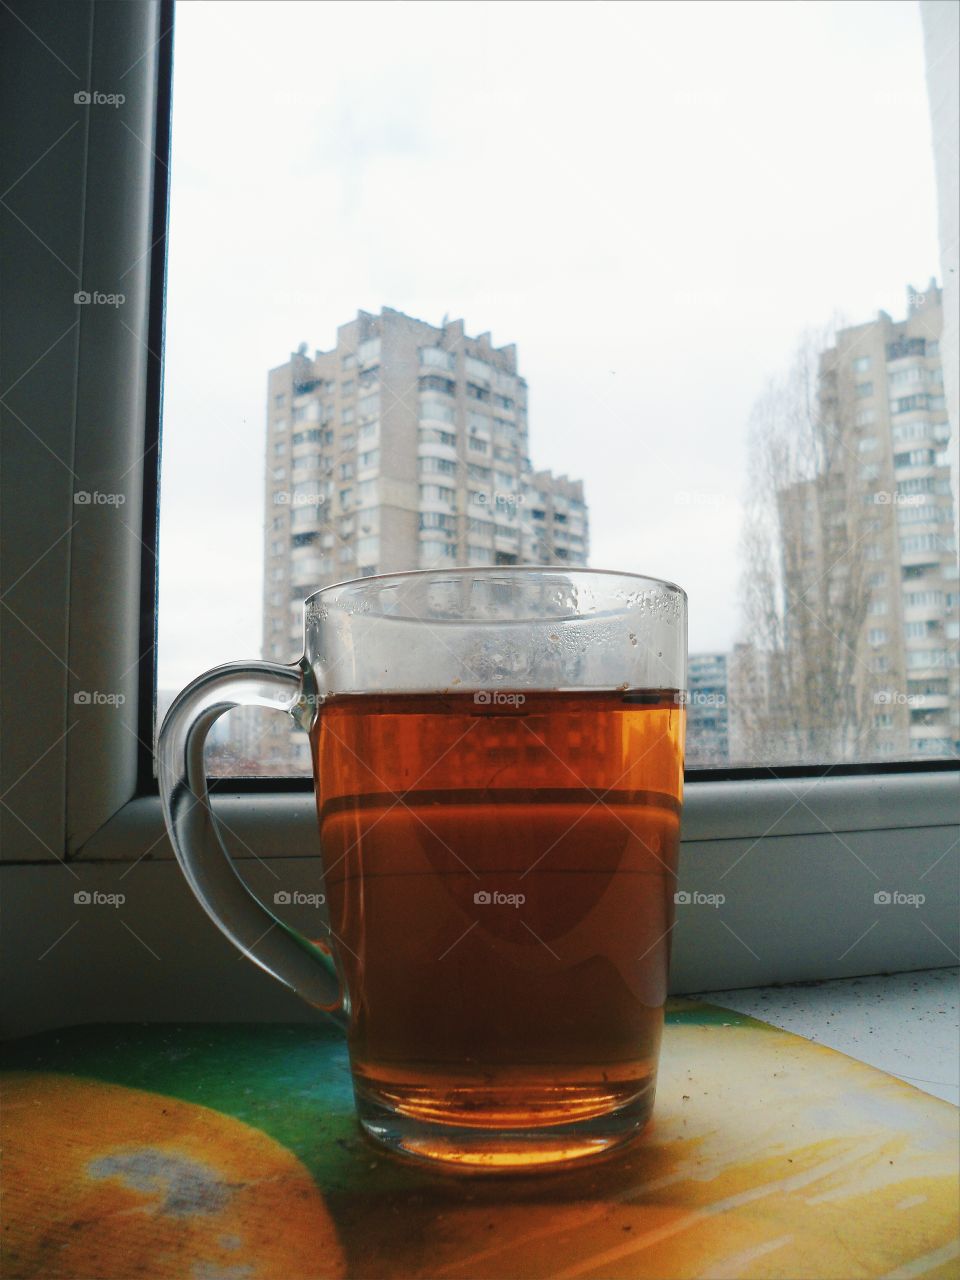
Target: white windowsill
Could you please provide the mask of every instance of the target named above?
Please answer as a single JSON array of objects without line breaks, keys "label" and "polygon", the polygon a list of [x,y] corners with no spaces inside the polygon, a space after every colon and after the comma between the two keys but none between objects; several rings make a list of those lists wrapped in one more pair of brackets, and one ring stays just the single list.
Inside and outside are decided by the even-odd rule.
[{"label": "white windowsill", "polygon": [[795,985],[704,993],[702,999],[759,1019],[839,1051],[897,1077],[923,1091],[955,1104],[960,1103],[960,1039],[958,1033],[958,969],[941,969]]}]

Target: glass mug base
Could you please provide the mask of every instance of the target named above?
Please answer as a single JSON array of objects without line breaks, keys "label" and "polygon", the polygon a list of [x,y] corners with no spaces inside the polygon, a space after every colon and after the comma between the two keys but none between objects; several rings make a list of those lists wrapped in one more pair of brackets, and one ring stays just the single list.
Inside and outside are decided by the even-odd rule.
[{"label": "glass mug base", "polygon": [[[449,1091],[439,1102],[433,1092],[410,1096],[410,1090],[378,1087],[368,1080],[354,1079],[355,1100],[361,1128],[373,1143],[402,1158],[469,1174],[557,1171],[611,1155],[641,1135],[652,1116],[657,1075],[653,1071],[640,1083],[635,1082],[624,1102],[624,1088],[612,1088],[606,1081],[593,1088],[543,1084],[534,1097],[524,1089],[521,1111],[504,1096],[492,1099],[490,1086],[459,1087]],[[503,1095],[516,1092],[512,1087],[503,1089]]]}]

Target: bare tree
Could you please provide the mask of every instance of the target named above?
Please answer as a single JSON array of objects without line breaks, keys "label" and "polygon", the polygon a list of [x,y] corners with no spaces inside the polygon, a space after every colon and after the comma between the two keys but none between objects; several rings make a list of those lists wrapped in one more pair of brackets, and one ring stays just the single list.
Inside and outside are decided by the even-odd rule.
[{"label": "bare tree", "polygon": [[748,442],[748,480],[742,548],[743,567],[741,597],[743,641],[734,652],[731,677],[731,710],[736,748],[750,762],[791,763],[815,760],[834,762],[869,753],[873,727],[873,696],[878,684],[864,642],[875,539],[892,530],[892,509],[879,503],[858,457],[853,388],[833,348],[832,331],[805,334],[786,375],[771,381],[752,409]]}]

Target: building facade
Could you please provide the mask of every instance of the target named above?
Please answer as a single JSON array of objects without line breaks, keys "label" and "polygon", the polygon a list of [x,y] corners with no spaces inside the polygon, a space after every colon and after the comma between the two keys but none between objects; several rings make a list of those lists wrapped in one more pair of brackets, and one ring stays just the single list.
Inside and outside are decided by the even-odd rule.
[{"label": "building facade", "polygon": [[[516,346],[494,347],[489,332],[470,338],[461,319],[437,327],[385,307],[378,316],[364,312],[338,329],[335,348],[308,356],[305,346],[268,374],[264,567],[263,656],[288,662],[300,654],[303,598],[317,588],[354,577],[424,568],[525,564],[587,565],[588,517],[582,482],[532,468],[528,447],[527,384],[518,371]],[[300,744],[296,767],[303,765],[305,744]],[[275,740],[271,754],[284,753]]]},{"label": "building facade", "polygon": [[706,768],[726,766],[730,761],[730,749],[728,723],[728,654],[720,653],[690,653],[688,661],[688,680],[686,746],[686,767],[691,768]]},{"label": "building facade", "polygon": [[[951,755],[960,750],[960,669],[957,662],[960,608],[949,424],[944,390],[940,346],[943,321],[942,295],[934,280],[923,292],[908,289],[908,316],[898,322],[882,311],[874,321],[838,332],[835,346],[822,354],[819,411],[843,451],[843,466],[856,468],[858,485],[845,491],[862,509],[843,514],[844,547],[851,547],[851,559],[862,557],[866,615],[857,646],[858,669],[872,683],[873,749],[879,755],[920,757]],[[821,545],[808,547],[814,570],[828,554]]]}]

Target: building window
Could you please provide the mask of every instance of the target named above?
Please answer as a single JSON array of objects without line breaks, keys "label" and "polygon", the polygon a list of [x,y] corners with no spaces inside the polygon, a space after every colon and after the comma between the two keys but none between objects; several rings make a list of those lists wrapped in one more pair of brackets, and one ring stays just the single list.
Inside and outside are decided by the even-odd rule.
[{"label": "building window", "polygon": [[419,378],[419,389],[421,392],[428,391],[434,391],[453,396],[455,392],[456,385],[454,381],[437,376],[431,375],[427,375]]},{"label": "building window", "polygon": [[368,422],[378,417],[380,412],[380,399],[379,394],[372,394],[364,397],[358,400],[357,407],[358,420],[361,422]]},{"label": "building window", "polygon": [[865,355],[854,359],[852,363],[852,367],[855,372],[861,373],[869,370],[872,362],[871,356]]},{"label": "building window", "polygon": [[441,529],[447,532],[456,532],[456,517],[438,512],[421,512],[419,518],[419,526],[420,530]]},{"label": "building window", "polygon": [[869,381],[855,384],[855,395],[859,398],[865,398],[873,394],[873,384]]},{"label": "building window", "polygon": [[454,354],[446,351],[439,347],[433,346],[419,349],[419,355],[420,363],[425,366],[448,370],[455,370],[455,358]]},{"label": "building window", "polygon": [[920,393],[890,401],[890,407],[891,413],[897,415],[903,413],[928,409],[928,396],[924,393]]},{"label": "building window", "polygon": [[451,423],[455,420],[454,410],[452,406],[432,396],[422,396],[420,400],[419,416],[422,421],[431,419]]},{"label": "building window", "polygon": [[359,365],[363,367],[379,360],[381,351],[381,341],[379,337],[375,337],[366,340],[360,343],[357,349],[357,357]]},{"label": "building window", "polygon": [[444,445],[448,447],[455,447],[456,441],[456,437],[454,433],[447,432],[436,428],[427,428],[421,427],[419,430],[419,440],[423,443],[436,443]]},{"label": "building window", "polygon": [[456,496],[456,489],[436,484],[420,484],[420,502],[432,501],[453,504]]},{"label": "building window", "polygon": [[422,473],[436,473],[450,475],[456,474],[457,466],[456,462],[447,459],[431,457],[423,457],[419,459],[419,468]]}]

